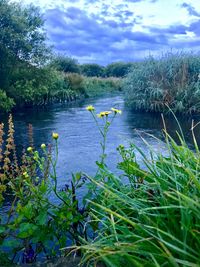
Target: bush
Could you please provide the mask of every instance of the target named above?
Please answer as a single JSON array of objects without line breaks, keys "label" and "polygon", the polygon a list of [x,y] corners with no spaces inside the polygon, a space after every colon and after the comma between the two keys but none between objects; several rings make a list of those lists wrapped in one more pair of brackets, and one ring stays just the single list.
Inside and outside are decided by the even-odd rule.
[{"label": "bush", "polygon": [[168,111],[168,105],[174,112],[181,113],[200,113],[200,81],[199,77],[200,63],[200,56],[193,54],[173,54],[169,53],[164,55],[159,59],[149,58],[137,65],[135,69],[129,73],[123,85],[126,101],[129,106],[136,110],[163,112]]},{"label": "bush", "polygon": [[79,73],[80,71],[79,67],[78,62],[77,60],[63,55],[58,55],[54,57],[50,64],[50,66],[54,68],[58,71],[61,71],[67,73]]},{"label": "bush", "polygon": [[2,110],[4,112],[8,112],[14,107],[15,103],[13,99],[7,96],[6,92],[4,92],[4,91],[0,89],[0,111]]},{"label": "bush", "polygon": [[113,63],[112,63],[106,66],[105,71],[105,76],[108,77],[125,77],[129,72],[133,66],[133,63],[117,62]]},{"label": "bush", "polygon": [[73,73],[70,73],[66,74],[64,79],[66,79],[64,80],[68,83],[69,89],[70,89],[74,92],[75,92],[76,95],[85,95],[84,81],[84,77],[79,74]]},{"label": "bush", "polygon": [[81,74],[83,74],[84,76],[91,77],[103,77],[104,75],[104,67],[101,66],[97,64],[82,64],[81,66],[80,64]]}]

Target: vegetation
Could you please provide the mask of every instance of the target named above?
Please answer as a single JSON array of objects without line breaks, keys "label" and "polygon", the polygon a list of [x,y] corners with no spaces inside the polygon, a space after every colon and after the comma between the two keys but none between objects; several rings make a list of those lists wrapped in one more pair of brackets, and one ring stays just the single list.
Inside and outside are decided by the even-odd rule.
[{"label": "vegetation", "polygon": [[106,95],[104,94],[108,93],[115,93],[121,91],[122,83],[121,79],[112,77],[108,78],[89,77],[86,77],[83,82],[84,84],[86,95],[90,97]]},{"label": "vegetation", "polygon": [[[5,101],[6,110],[10,108],[14,105],[15,99],[11,93],[12,89],[24,73],[25,69],[32,78],[36,71],[38,74],[41,64],[48,58],[49,50],[45,44],[45,34],[43,28],[43,19],[38,9],[32,6],[23,8],[18,4],[13,3],[11,4],[6,0],[2,0],[0,3],[0,18],[1,16],[0,25],[1,29],[0,36],[0,78],[1,76],[0,87],[5,93],[0,95],[0,102]],[[23,96],[18,92],[19,97]],[[28,83],[28,77],[26,77]],[[10,99],[11,96],[12,102]]]},{"label": "vegetation", "polygon": [[134,64],[135,63],[128,62],[130,63],[120,62],[114,62],[116,63],[112,63],[106,66],[105,71],[105,76],[108,77],[125,77],[130,71],[133,68]]},{"label": "vegetation", "polygon": [[[97,162],[98,170],[95,176],[91,177],[84,173],[73,174],[71,185],[66,185],[62,191],[58,190],[56,168],[58,153],[58,144],[59,136],[56,132],[52,134],[55,154],[50,153],[52,149],[45,144],[41,145],[41,153],[34,150],[32,134],[29,129],[30,148],[23,152],[21,162],[16,156],[14,140],[14,128],[11,115],[9,121],[8,137],[3,144],[4,125],[0,124],[1,196],[1,203],[9,195],[12,202],[9,210],[0,215],[0,244],[1,250],[11,261],[20,262],[20,255],[25,262],[33,262],[42,253],[48,257],[60,254],[60,247],[68,254],[75,252],[82,256],[81,266],[86,262],[90,267],[100,263],[109,266],[199,266],[200,230],[200,217],[199,213],[200,193],[200,172],[199,165],[200,151],[192,130],[195,150],[191,150],[184,141],[184,137],[179,134],[179,145],[168,134],[165,126],[164,133],[166,142],[167,157],[153,151],[150,145],[146,144],[148,153],[144,153],[133,144],[126,148],[121,144],[117,149],[122,158],[117,167],[121,170],[120,177],[109,171],[106,165],[106,152],[107,134],[115,117],[122,112],[114,108],[96,114],[94,106],[88,106],[87,108],[95,121],[101,136],[101,142],[102,154]],[[83,186],[89,187],[82,200],[77,197],[77,191]],[[136,156],[139,152],[142,159],[142,169],[140,166]],[[55,202],[50,201],[50,197],[53,193]],[[129,182],[124,183],[125,177]],[[66,248],[70,241],[70,246]]]},{"label": "vegetation", "polygon": [[168,111],[170,107],[174,112],[181,113],[200,113],[200,82],[199,78],[200,60],[199,54],[186,54],[182,53],[178,54],[173,54],[169,53],[164,55],[159,59],[155,59],[151,57],[140,63],[128,75],[124,83],[124,88],[126,101],[129,106],[136,110],[163,112]]},{"label": "vegetation", "polygon": [[[25,151],[23,151],[21,159],[17,158],[14,138],[14,127],[11,114],[9,120],[9,127],[6,141],[3,137],[4,133],[4,125],[0,124],[0,199],[1,205],[5,199],[9,198],[11,202],[9,209],[0,214],[0,251],[5,254],[4,259],[0,258],[0,266],[6,261],[6,254],[8,259],[7,262],[33,263],[39,255],[44,255],[47,259],[51,256],[60,255],[59,249],[65,246],[69,241],[80,245],[79,238],[84,236],[84,225],[85,211],[81,210],[76,195],[76,190],[84,184],[84,180],[79,173],[73,175],[71,183],[65,187],[60,191],[57,186],[56,164],[58,155],[58,134],[53,132],[52,136],[55,147],[55,153],[54,158],[51,154],[51,148],[42,143],[41,148],[42,152],[40,157],[38,152],[34,150],[32,132],[30,127],[29,134],[29,138],[31,146]],[[56,205],[49,200],[52,195],[58,204]]]},{"label": "vegetation", "polygon": [[[46,36],[44,28],[44,21],[39,9],[33,6],[29,6],[25,7],[20,4],[11,3],[7,0],[2,0],[0,3],[0,29],[1,27],[0,37],[0,112],[9,112],[14,106],[19,107],[41,105],[46,105],[51,103],[72,100],[86,96],[84,84],[87,84],[81,74],[92,76],[103,76],[103,68],[97,64],[79,65],[77,60],[64,56],[59,55],[53,56],[51,50],[46,45]],[[102,79],[100,82],[104,88],[109,81]],[[94,90],[94,92],[101,88],[97,86]],[[110,85],[113,84],[111,80]]]},{"label": "vegetation", "polygon": [[67,56],[60,55],[56,55],[51,61],[50,66],[54,68],[58,71],[60,71],[66,73],[80,73],[80,69],[78,63],[78,61],[74,59]]},{"label": "vegetation", "polygon": [[104,67],[101,66],[97,64],[83,64],[81,65],[80,66],[80,67],[82,75],[89,77],[104,77]]}]

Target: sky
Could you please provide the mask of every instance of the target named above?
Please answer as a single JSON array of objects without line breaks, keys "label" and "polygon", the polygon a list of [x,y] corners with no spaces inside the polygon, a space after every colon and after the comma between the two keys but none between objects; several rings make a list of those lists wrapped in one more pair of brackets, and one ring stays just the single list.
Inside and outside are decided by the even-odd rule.
[{"label": "sky", "polygon": [[169,51],[198,51],[200,47],[200,0],[23,0],[25,4],[33,3],[41,8],[44,14],[45,24],[48,40],[48,44],[53,45],[54,51],[77,59],[81,63],[97,63],[103,65],[118,61],[136,61],[141,60],[150,55],[157,56]]}]

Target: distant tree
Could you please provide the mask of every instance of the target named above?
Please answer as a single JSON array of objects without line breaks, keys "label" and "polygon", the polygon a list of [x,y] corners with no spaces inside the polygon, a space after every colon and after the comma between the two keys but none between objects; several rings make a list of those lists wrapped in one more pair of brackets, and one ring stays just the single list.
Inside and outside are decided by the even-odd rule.
[{"label": "distant tree", "polygon": [[102,77],[104,74],[104,67],[97,64],[82,64],[81,66],[80,64],[81,74],[82,74],[89,77]]},{"label": "distant tree", "polygon": [[106,66],[105,71],[105,75],[108,77],[112,77],[110,76],[117,77],[123,77],[127,75],[133,65],[133,63],[117,62],[113,63],[112,63]]},{"label": "distant tree", "polygon": [[59,71],[62,71],[66,73],[80,73],[80,69],[78,63],[78,61],[76,59],[68,57],[69,56],[61,55],[56,55],[52,60],[50,64],[52,67]]}]

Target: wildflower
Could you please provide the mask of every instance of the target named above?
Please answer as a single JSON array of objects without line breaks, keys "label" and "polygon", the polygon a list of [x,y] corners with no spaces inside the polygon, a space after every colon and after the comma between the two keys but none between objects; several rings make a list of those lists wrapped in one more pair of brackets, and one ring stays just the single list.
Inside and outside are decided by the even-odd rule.
[{"label": "wildflower", "polygon": [[41,148],[44,149],[46,148],[46,146],[43,142],[43,144],[41,144]]},{"label": "wildflower", "polygon": [[58,133],[53,132],[52,134],[52,138],[56,140],[57,140],[59,136]]},{"label": "wildflower", "polygon": [[105,111],[104,114],[105,112],[105,116],[107,116],[113,112],[110,111]]},{"label": "wildflower", "polygon": [[104,112],[99,112],[101,113],[97,114],[97,117],[102,118],[105,116],[107,116],[113,112],[110,111],[102,111]]},{"label": "wildflower", "polygon": [[23,176],[26,178],[30,177],[29,176],[27,172],[23,172]]},{"label": "wildflower", "polygon": [[120,114],[123,112],[120,110],[115,108],[111,108],[111,109],[116,115],[117,113]]},{"label": "wildflower", "polygon": [[27,150],[27,152],[31,153],[33,150],[33,148],[32,147],[28,147]]},{"label": "wildflower", "polygon": [[105,116],[105,112],[99,112],[101,113],[97,114],[97,117],[102,118]]},{"label": "wildflower", "polygon": [[87,110],[91,112],[95,110],[94,106],[92,105],[90,105],[86,107],[86,111]]}]

